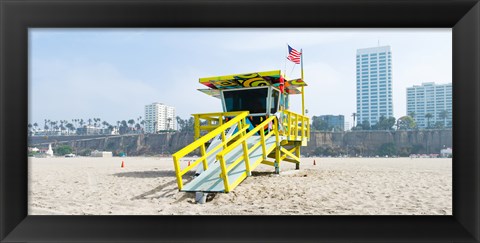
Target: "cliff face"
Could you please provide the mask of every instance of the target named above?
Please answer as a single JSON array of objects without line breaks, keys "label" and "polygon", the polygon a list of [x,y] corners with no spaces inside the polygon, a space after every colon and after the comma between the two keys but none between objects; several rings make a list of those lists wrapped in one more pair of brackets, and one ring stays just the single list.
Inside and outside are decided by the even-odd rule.
[{"label": "cliff face", "polygon": [[[375,155],[382,145],[390,143],[394,145],[399,154],[407,155],[411,153],[438,153],[444,147],[452,147],[452,129],[446,129],[444,130],[412,131],[362,131],[340,132],[312,132],[310,141],[307,147],[302,147],[302,154],[314,154],[318,148],[333,148],[352,155]],[[193,142],[193,133],[179,133],[151,134],[141,134],[83,139],[62,141],[58,138],[56,144],[67,144],[75,148],[75,151],[80,154],[89,150],[96,150],[111,151],[117,154],[121,152],[125,152],[129,155],[148,155],[171,154],[179,150]]]},{"label": "cliff face", "polygon": [[395,147],[397,151],[402,151],[412,153],[439,153],[442,148],[447,147],[452,147],[452,129],[445,129],[443,130],[406,131],[362,131],[340,132],[312,132],[310,141],[307,147],[303,149],[303,153],[313,153],[319,147],[328,147],[350,149],[351,153],[367,155],[373,155],[377,153],[380,147],[384,144],[392,143]]},{"label": "cliff face", "polygon": [[142,155],[148,155],[171,154],[179,150],[192,142],[193,142],[193,133],[167,133],[163,134],[142,134],[119,136],[112,136],[101,138],[61,142],[58,143],[67,144],[73,147],[79,154],[95,150],[111,151],[115,154],[122,152],[124,152],[131,156]]}]

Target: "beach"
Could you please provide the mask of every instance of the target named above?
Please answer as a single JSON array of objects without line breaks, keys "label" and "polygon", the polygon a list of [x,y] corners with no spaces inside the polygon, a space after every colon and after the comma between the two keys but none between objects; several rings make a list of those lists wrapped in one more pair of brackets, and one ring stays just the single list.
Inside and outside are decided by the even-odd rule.
[{"label": "beach", "polygon": [[[452,159],[444,158],[301,158],[300,170],[295,170],[295,165],[287,162],[282,162],[280,175],[274,174],[273,167],[261,165],[244,181],[230,193],[211,194],[206,204],[195,204],[195,193],[178,192],[172,157],[121,157],[103,158],[83,157],[65,158],[56,158],[29,158],[29,206],[28,210],[30,215],[452,215]],[[182,168],[186,167],[194,158],[182,160]],[[185,175],[184,179],[193,178],[194,172]]]}]

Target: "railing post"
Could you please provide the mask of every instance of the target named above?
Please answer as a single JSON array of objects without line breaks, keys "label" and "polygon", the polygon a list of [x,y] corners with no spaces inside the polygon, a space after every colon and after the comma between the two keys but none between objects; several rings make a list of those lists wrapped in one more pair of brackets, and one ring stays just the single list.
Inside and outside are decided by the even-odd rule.
[{"label": "railing post", "polygon": [[178,159],[176,156],[173,156],[175,171],[176,176],[177,180],[177,184],[180,191],[183,187],[183,184],[181,175],[180,174],[181,171]]},{"label": "railing post", "polygon": [[298,140],[298,126],[299,128],[298,121],[299,116],[297,113],[295,116],[295,140]]},{"label": "railing post", "polygon": [[[295,151],[295,155],[299,158],[300,158],[300,147],[302,146],[298,145]],[[299,170],[300,168],[300,162],[296,162],[298,163],[294,163],[296,164],[296,168],[294,169]]]},{"label": "railing post", "polygon": [[301,123],[301,137],[302,143],[305,136],[305,129],[306,131],[305,126],[305,122],[306,120],[304,116],[302,116]]},{"label": "railing post", "polygon": [[261,141],[263,156],[264,161],[265,160],[267,156],[266,151],[266,145],[265,140],[264,129],[263,127],[260,129]]},{"label": "railing post", "polygon": [[310,119],[307,119],[307,140],[310,140]]},{"label": "railing post", "polygon": [[243,155],[245,163],[246,171],[248,176],[251,176],[250,163],[249,157],[248,154],[248,145],[245,138],[245,140],[242,143],[243,151]]},{"label": "railing post", "polygon": [[230,187],[228,179],[228,170],[227,172],[224,156],[221,156],[219,160],[220,162],[221,172],[221,176],[223,180],[224,184],[225,192],[229,192],[230,191]]},{"label": "railing post", "polygon": [[275,130],[274,131],[275,133],[276,145],[278,148],[280,145],[279,136],[279,132],[278,127],[279,121],[276,119],[274,119],[274,124],[275,128],[274,128]]},{"label": "railing post", "polygon": [[291,130],[292,124],[291,118],[291,114],[290,112],[286,114],[288,114],[288,140],[291,140],[292,128]]},{"label": "railing post", "polygon": [[201,146],[201,153],[203,158],[204,156],[203,161],[203,166],[204,170],[207,170],[208,168],[208,164],[206,156],[205,157],[206,151],[205,144],[204,142]]},{"label": "railing post", "polygon": [[280,145],[281,147],[280,141],[278,127],[279,121],[276,119],[274,119],[275,131],[276,146],[275,151],[275,164],[274,162],[275,169],[275,173],[278,174],[279,174],[280,158]]},{"label": "railing post", "polygon": [[197,139],[200,137],[200,126],[199,115],[193,115],[194,117],[194,138]]},{"label": "railing post", "polygon": [[225,131],[222,131],[221,137],[222,137],[223,148],[226,148],[227,146],[227,144],[225,142],[226,138]]},{"label": "railing post", "polygon": [[[251,176],[250,165],[248,154],[248,147],[245,139],[242,143],[243,151],[243,158],[245,162],[246,171],[248,176]],[[241,124],[239,121],[239,129],[242,128],[244,127],[242,126],[247,126],[246,120],[246,116],[244,119],[243,117]],[[245,130],[240,134],[239,138],[240,137],[239,139],[242,139],[245,135],[246,137],[247,132]]]},{"label": "railing post", "polygon": [[[248,118],[244,117],[242,120],[243,126],[248,126],[246,120]],[[242,136],[243,134],[243,136],[247,134],[247,131],[243,131]]]}]

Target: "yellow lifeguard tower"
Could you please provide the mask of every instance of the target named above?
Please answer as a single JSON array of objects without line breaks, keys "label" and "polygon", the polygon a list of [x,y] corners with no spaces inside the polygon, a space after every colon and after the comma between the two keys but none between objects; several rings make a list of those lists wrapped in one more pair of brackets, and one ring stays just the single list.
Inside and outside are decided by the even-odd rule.
[{"label": "yellow lifeguard tower", "polygon": [[[295,163],[298,170],[300,163],[300,147],[306,145],[310,135],[310,119],[303,114],[304,109],[304,88],[307,84],[301,79],[286,80],[280,70],[202,78],[199,82],[209,88],[198,90],[222,101],[223,112],[214,113],[194,114],[194,142],[172,155],[173,159],[179,191],[208,193],[215,192],[230,192],[252,173],[251,172],[261,163],[275,167],[275,173],[279,173],[282,161]],[[289,110],[289,99],[290,95],[302,95],[302,114],[295,113]],[[186,168],[180,168],[180,160],[197,149],[202,155]],[[184,185],[183,175],[198,166],[196,177]]]}]

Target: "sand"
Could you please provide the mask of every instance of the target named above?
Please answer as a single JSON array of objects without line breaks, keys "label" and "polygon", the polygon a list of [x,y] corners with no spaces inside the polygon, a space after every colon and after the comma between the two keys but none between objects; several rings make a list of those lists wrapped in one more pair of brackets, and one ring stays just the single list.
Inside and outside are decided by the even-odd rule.
[{"label": "sand", "polygon": [[[292,163],[283,163],[280,176],[273,174],[273,167],[262,165],[232,192],[215,194],[206,204],[195,204],[194,193],[179,192],[177,186],[171,158],[146,157],[104,158],[78,157],[74,158],[29,158],[29,215],[36,215],[452,215],[452,159],[437,158],[302,158],[301,170],[295,170]],[[121,168],[121,161],[125,161],[125,167]],[[183,169],[188,163],[184,160]],[[185,178],[192,177],[188,173]]]}]

